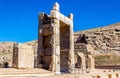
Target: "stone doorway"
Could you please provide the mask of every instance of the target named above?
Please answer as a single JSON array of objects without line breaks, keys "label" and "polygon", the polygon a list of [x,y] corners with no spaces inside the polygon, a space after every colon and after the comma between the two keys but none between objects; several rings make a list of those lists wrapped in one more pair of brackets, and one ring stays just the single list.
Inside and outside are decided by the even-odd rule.
[{"label": "stone doorway", "polygon": [[68,60],[69,62],[68,58],[69,60],[69,56],[70,42],[70,26],[67,25],[60,21],[60,71],[63,72],[68,72],[69,71],[69,67]]},{"label": "stone doorway", "polygon": [[76,65],[75,63],[75,68],[81,68],[82,66],[82,60],[80,56],[77,56]]},{"label": "stone doorway", "polygon": [[73,15],[71,14],[70,13],[68,17],[67,17],[60,13],[59,10],[59,4],[57,3],[55,3],[52,10],[51,9],[50,15],[48,15],[44,13],[39,14],[39,19],[38,36],[38,52],[37,57],[38,57],[37,61],[38,63],[38,67],[46,68],[47,69],[52,71],[56,74],[60,74],[60,73],[62,70],[67,71],[71,73],[74,73],[74,44],[73,27]]}]

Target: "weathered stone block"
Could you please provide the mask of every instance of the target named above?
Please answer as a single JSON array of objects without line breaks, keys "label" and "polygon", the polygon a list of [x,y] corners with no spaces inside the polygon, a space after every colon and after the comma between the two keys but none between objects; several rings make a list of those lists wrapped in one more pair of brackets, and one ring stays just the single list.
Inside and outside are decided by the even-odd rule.
[{"label": "weathered stone block", "polygon": [[[13,58],[18,60],[14,61],[14,65],[15,64],[14,67],[17,68],[34,68],[34,54],[33,47],[25,44],[19,44],[18,46],[18,50],[14,53],[16,53],[14,57]],[[15,63],[15,62],[16,62],[17,63]]]},{"label": "weathered stone block", "polygon": [[38,54],[37,58],[36,62],[37,60],[37,65],[39,65],[40,64],[42,59],[40,55],[39,56]]},{"label": "weathered stone block", "polygon": [[53,57],[49,56],[45,56],[43,57],[42,58],[43,62],[46,64],[50,64],[51,62],[51,58]]},{"label": "weathered stone block", "polygon": [[39,29],[39,35],[42,35],[43,31],[43,29]]},{"label": "weathered stone block", "polygon": [[50,28],[50,24],[45,24],[41,26],[43,27],[41,28],[45,29],[49,29]]},{"label": "weathered stone block", "polygon": [[48,48],[45,48],[45,55],[47,56],[51,56],[53,53],[50,47],[46,47]]},{"label": "weathered stone block", "polygon": [[43,56],[44,56],[44,52],[45,52],[44,48],[39,48],[38,55]]},{"label": "weathered stone block", "polygon": [[44,37],[44,42],[43,43],[45,47],[46,47],[50,46],[51,36],[47,36],[49,37]]},{"label": "weathered stone block", "polygon": [[59,34],[55,34],[55,42],[56,46],[60,46],[60,39]]},{"label": "weathered stone block", "polygon": [[47,36],[51,35],[50,29],[48,27],[47,29],[43,29],[43,33],[42,31],[43,36]]},{"label": "weathered stone block", "polygon": [[43,47],[43,36],[39,36],[39,38],[37,38],[41,41],[38,41],[38,45],[39,47]]},{"label": "weathered stone block", "polygon": [[42,67],[46,69],[49,69],[50,65],[51,64],[43,64],[43,66]]}]

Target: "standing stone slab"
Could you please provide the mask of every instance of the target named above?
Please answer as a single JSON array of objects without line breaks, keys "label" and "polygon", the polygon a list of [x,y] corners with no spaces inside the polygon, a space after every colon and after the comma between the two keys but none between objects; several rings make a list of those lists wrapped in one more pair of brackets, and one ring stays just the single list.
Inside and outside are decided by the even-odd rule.
[{"label": "standing stone slab", "polygon": [[34,54],[33,47],[25,44],[19,44],[17,45],[16,43],[14,51],[14,53],[13,57],[14,55],[13,60],[13,67],[18,68],[34,68]]}]

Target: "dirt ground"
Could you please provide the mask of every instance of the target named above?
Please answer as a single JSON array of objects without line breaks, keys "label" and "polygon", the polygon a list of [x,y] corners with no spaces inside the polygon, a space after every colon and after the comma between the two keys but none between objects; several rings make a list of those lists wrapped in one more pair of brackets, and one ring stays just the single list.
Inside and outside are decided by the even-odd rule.
[{"label": "dirt ground", "polygon": [[81,73],[77,72],[74,74],[70,74],[66,73],[68,74],[63,73],[59,75],[55,75],[50,71],[42,69],[35,68],[33,69],[20,69],[6,68],[7,69],[1,68],[0,71],[0,78],[97,78],[97,76],[100,76],[100,78],[108,78],[108,75],[111,75],[112,77],[113,78],[117,78],[116,75],[117,73],[119,76],[120,72],[120,71],[116,71],[105,69],[99,70],[101,69],[94,69],[90,71],[92,72],[88,73]]},{"label": "dirt ground", "polygon": [[33,69],[21,69],[7,68],[0,68],[0,78],[33,78],[42,77],[50,75],[52,75],[54,74],[50,71],[42,69],[35,68]]}]

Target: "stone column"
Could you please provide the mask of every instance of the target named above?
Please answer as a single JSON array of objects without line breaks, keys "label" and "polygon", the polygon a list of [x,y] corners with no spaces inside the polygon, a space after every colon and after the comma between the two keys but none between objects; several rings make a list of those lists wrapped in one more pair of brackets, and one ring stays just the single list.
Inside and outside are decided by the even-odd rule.
[{"label": "stone column", "polygon": [[60,37],[60,32],[59,27],[60,29],[60,25],[59,21],[60,23],[59,19],[56,18],[59,16],[59,7],[58,3],[55,3],[53,7],[53,10],[51,12],[51,26],[53,29],[53,33],[52,37],[53,41],[52,39],[53,43],[52,41],[53,45],[52,43],[53,52],[52,59],[53,64],[52,62],[53,65],[50,67],[54,67],[52,69],[55,74],[60,74],[60,39],[59,41]]},{"label": "stone column", "polygon": [[82,58],[82,67],[81,65],[82,69],[82,73],[86,73],[86,68],[85,57],[84,56],[80,58]]},{"label": "stone column", "polygon": [[72,21],[70,25],[70,45],[69,58],[69,67],[70,71],[68,72],[73,73],[74,73],[75,64],[74,61],[74,38],[73,25],[73,14],[70,14],[69,17]]},{"label": "stone column", "polygon": [[93,59],[92,55],[89,55],[90,63],[90,68],[93,69],[95,68],[94,61],[94,57]]},{"label": "stone column", "polygon": [[81,56],[82,66],[81,67],[82,73],[86,73],[86,68],[85,57],[83,53],[77,53],[80,58]]}]

